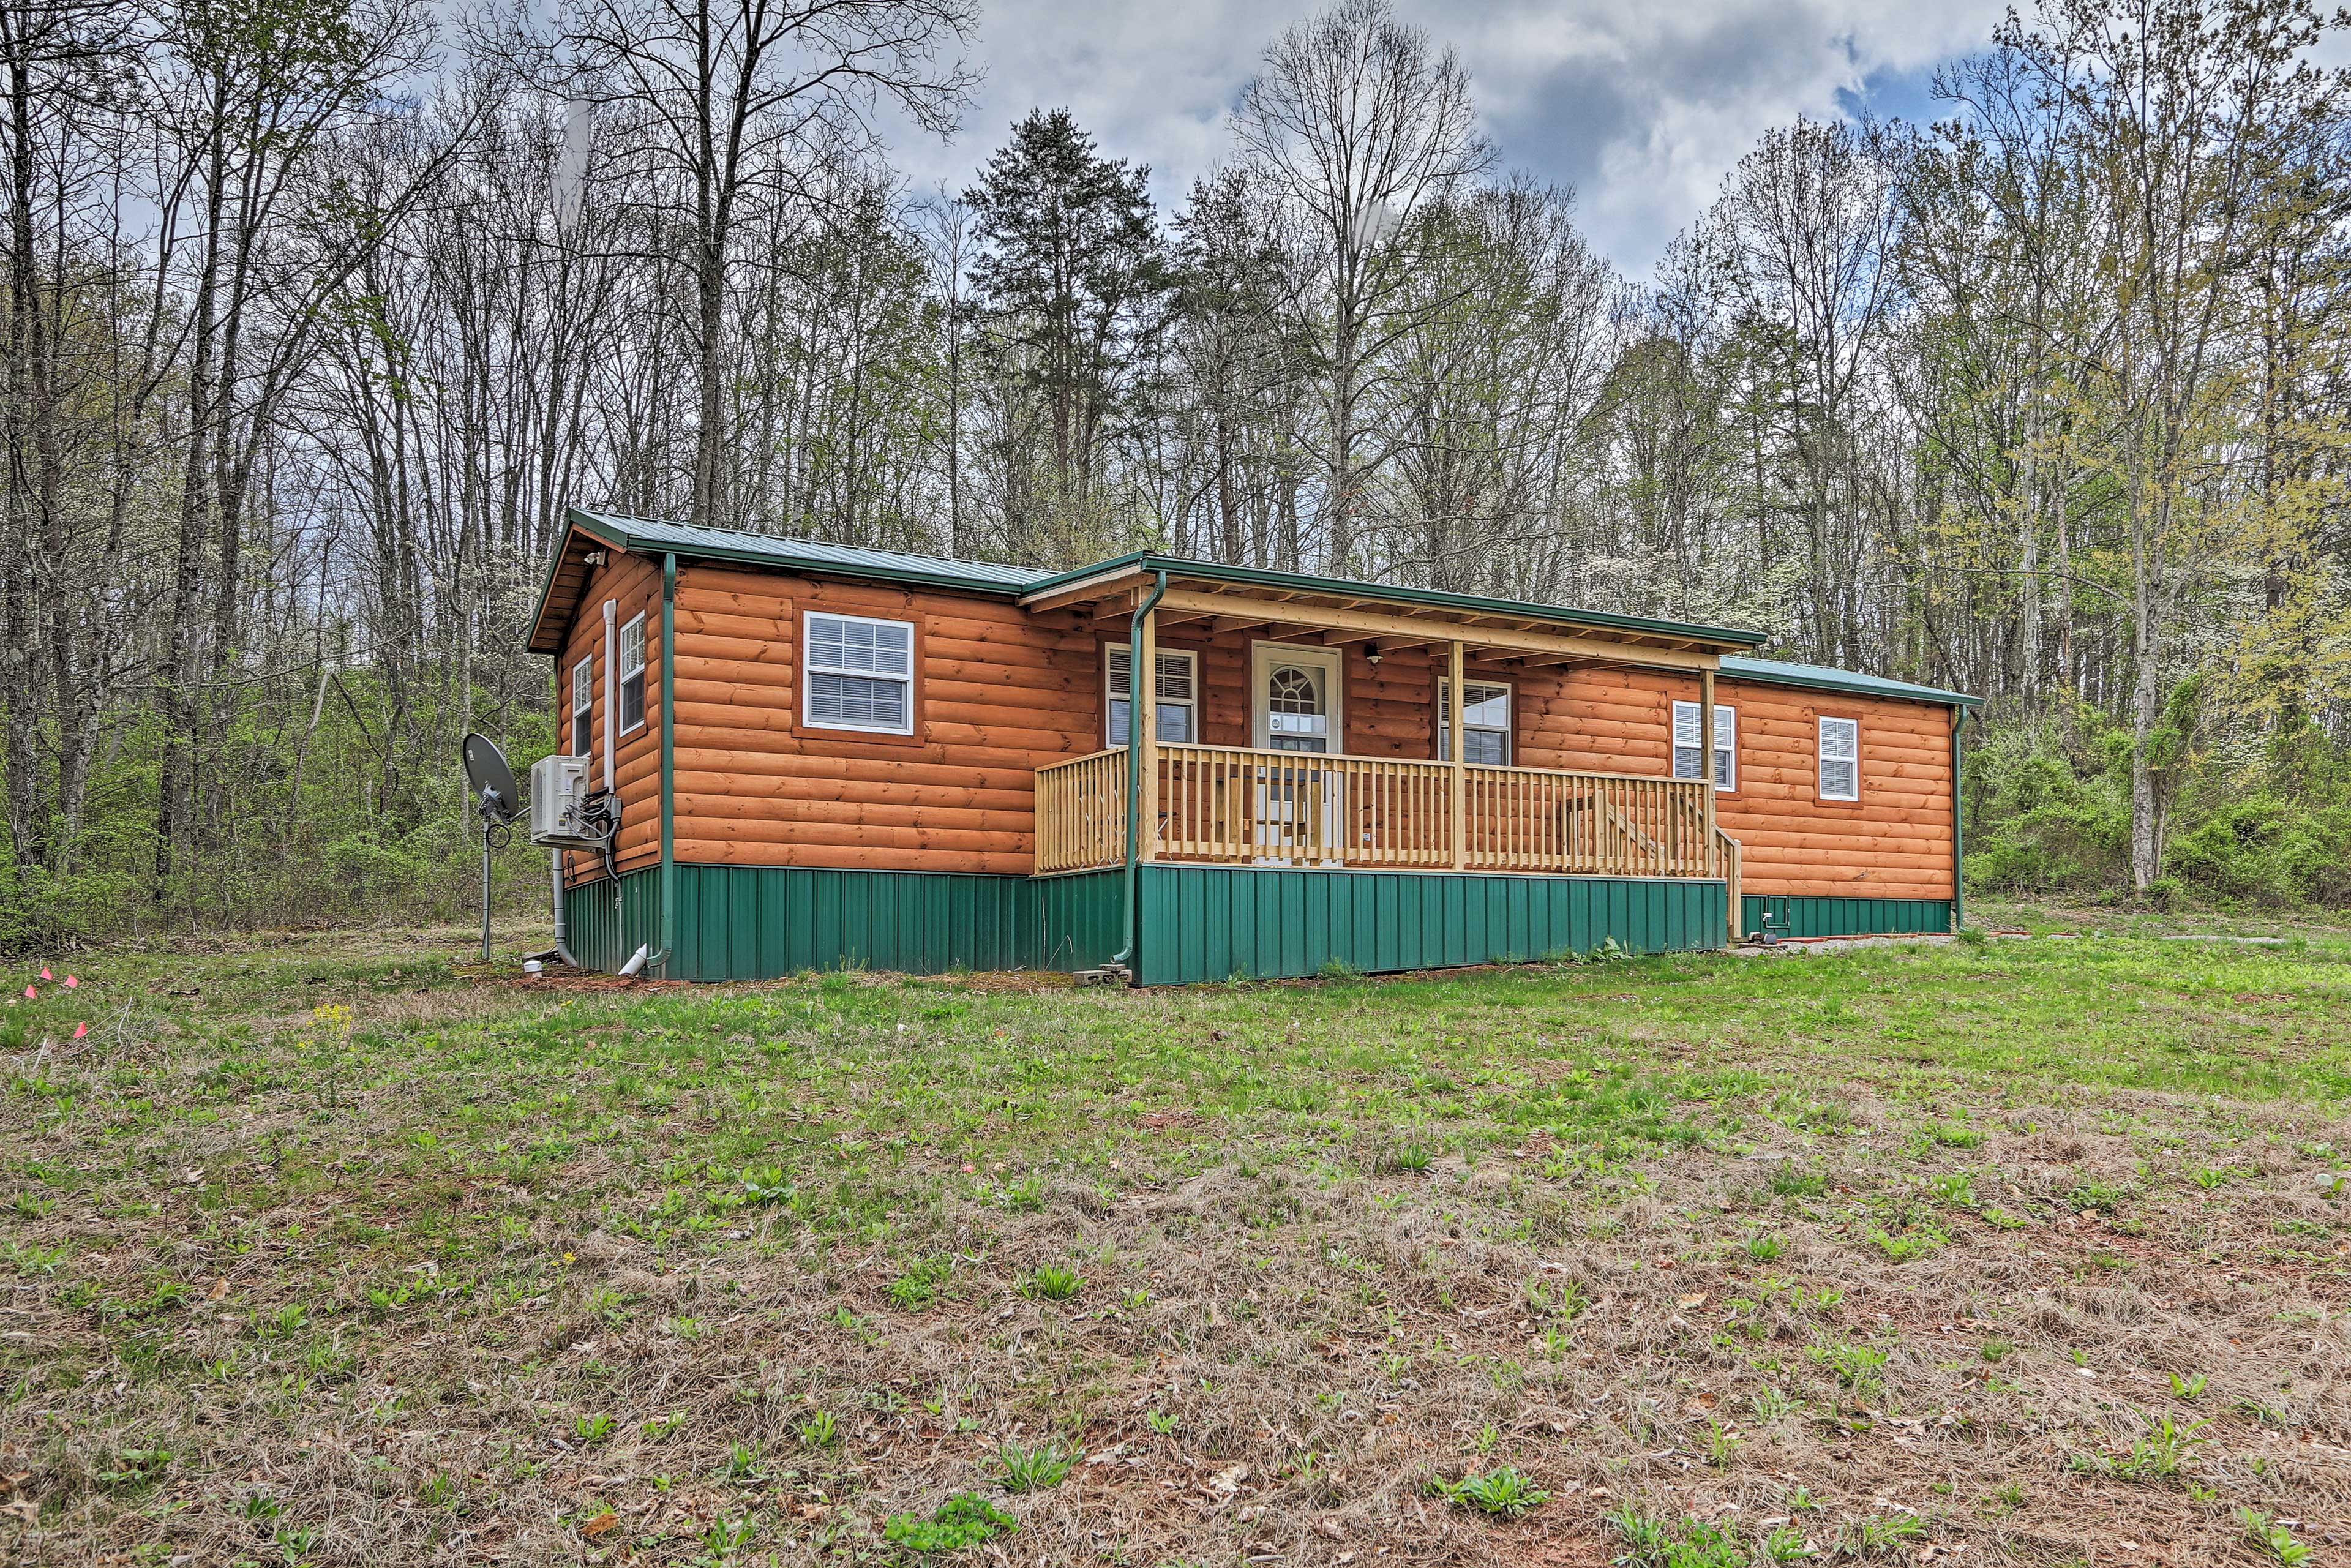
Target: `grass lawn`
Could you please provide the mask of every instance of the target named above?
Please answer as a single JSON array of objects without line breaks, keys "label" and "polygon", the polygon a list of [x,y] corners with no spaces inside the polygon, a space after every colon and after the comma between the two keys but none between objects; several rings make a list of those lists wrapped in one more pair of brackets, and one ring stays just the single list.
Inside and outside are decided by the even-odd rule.
[{"label": "grass lawn", "polygon": [[2319,930],[2274,946],[2176,941],[2144,921],[2101,935],[1766,958],[1695,956],[1361,980],[1126,993],[1010,977],[834,977],[714,988],[473,975],[458,933],[293,936],[80,955],[0,1015],[0,1557],[45,1563],[740,1563],[1744,1564],[1798,1560],[2106,1564],[2351,1561],[2351,939]]}]

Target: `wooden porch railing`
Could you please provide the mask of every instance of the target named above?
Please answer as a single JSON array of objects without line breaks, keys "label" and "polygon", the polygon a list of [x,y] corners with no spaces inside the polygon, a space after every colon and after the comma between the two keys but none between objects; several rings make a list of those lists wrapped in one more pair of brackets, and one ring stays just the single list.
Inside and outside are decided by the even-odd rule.
[{"label": "wooden porch railing", "polygon": [[1161,747],[1157,858],[1237,862],[1277,862],[1433,870],[1449,864],[1450,768],[1443,764],[1208,746]]},{"label": "wooden porch railing", "polygon": [[1702,781],[1592,772],[1477,767],[1467,769],[1466,866],[1478,870],[1642,876],[1701,876],[1708,874]]},{"label": "wooden porch railing", "polygon": [[[1451,764],[1202,746],[1160,745],[1155,750],[1155,799],[1145,853],[1155,860],[1430,870],[1456,865]],[[1704,781],[1607,773],[1472,767],[1462,769],[1461,869],[1541,873],[1698,877],[1724,874],[1720,835],[1708,839]],[[1126,753],[1120,749],[1050,766],[1037,774],[1038,871],[1042,873],[1117,864],[1124,849]]]},{"label": "wooden porch railing", "polygon": [[1053,764],[1038,770],[1036,780],[1036,872],[1041,874],[1117,864],[1123,861],[1125,838],[1128,754],[1123,747]]},{"label": "wooden porch railing", "polygon": [[1743,851],[1740,841],[1730,837],[1719,827],[1715,831],[1718,851],[1718,864],[1727,883],[1729,935],[1733,943],[1744,939],[1741,899]]}]

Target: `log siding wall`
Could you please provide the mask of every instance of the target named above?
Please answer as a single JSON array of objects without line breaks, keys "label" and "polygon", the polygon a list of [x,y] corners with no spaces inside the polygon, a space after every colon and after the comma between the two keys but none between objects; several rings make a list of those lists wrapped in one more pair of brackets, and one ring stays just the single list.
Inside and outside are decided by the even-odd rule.
[{"label": "log siding wall", "polygon": [[[1033,868],[1035,769],[1104,748],[1104,645],[1125,640],[1125,620],[1077,609],[1035,614],[987,596],[681,562],[676,616],[679,664],[675,737],[675,855],[687,863],[1026,874]],[[1719,676],[1716,700],[1737,710],[1738,788],[1717,797],[1719,823],[1744,846],[1744,892],[1878,899],[1948,899],[1953,894],[1949,709],[1941,706],[1749,683]],[[1671,771],[1671,703],[1698,699],[1696,677],[1626,667],[1494,665],[1471,657],[1465,678],[1511,686],[1514,765],[1666,776]],[[806,611],[914,622],[919,646],[913,737],[869,736],[802,725],[799,651]],[[659,562],[623,557],[594,575],[561,659],[558,711],[568,716],[568,670],[601,632],[601,603],[616,598],[620,621],[647,611],[649,724],[621,745],[623,868],[651,863],[658,855]],[[1443,650],[1396,649],[1374,666],[1362,643],[1345,646],[1342,684],[1345,751],[1364,757],[1427,758],[1436,755],[1435,694]],[[1197,622],[1165,626],[1159,645],[1198,655],[1198,737],[1204,744],[1249,746],[1251,645],[1263,640],[1320,646],[1317,638],[1239,630],[1212,636]],[[1817,795],[1817,720],[1823,714],[1861,721],[1860,801],[1822,801]],[[600,758],[605,704],[601,645],[595,734]],[[575,876],[590,870],[589,856],[571,856]]]},{"label": "log siding wall", "polygon": [[[1034,855],[1034,771],[1044,765],[1098,750],[1102,698],[1091,619],[1072,611],[1033,616],[1007,601],[930,590],[682,565],[675,617],[681,663],[675,734],[675,853],[682,862],[1027,874]],[[799,652],[808,611],[914,622],[918,650],[912,737],[872,735],[804,724]]]},{"label": "log siding wall", "polygon": [[[616,716],[610,711],[608,657],[617,657],[619,629],[642,613],[646,635],[645,723],[618,738],[614,759],[622,816],[616,856],[622,873],[659,863],[660,700],[664,651],[660,645],[660,560],[613,553],[610,562],[590,570],[579,612],[567,632],[557,670],[558,734],[568,737],[570,718],[569,674],[579,658],[594,654],[595,676],[591,722],[591,780],[601,789],[605,730]],[[599,855],[573,851],[566,855],[567,876],[574,882],[601,873]],[[607,599],[615,602],[613,647],[604,645],[602,607]]]}]

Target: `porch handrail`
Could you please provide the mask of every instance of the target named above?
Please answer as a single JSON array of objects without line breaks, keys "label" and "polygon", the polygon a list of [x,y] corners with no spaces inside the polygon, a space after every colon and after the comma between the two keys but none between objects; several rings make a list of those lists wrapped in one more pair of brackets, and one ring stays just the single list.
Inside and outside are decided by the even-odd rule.
[{"label": "porch handrail", "polygon": [[1737,942],[1744,939],[1742,899],[1743,847],[1719,826],[1715,829],[1715,837],[1720,852],[1720,868],[1727,885],[1729,934],[1731,941]]},{"label": "porch handrail", "polygon": [[1121,864],[1123,859],[1127,806],[1128,749],[1123,747],[1047,765],[1036,774],[1036,873],[1044,874]]},{"label": "porch handrail", "polygon": [[1158,840],[1154,858],[1243,862],[1267,862],[1436,870],[1450,864],[1449,765],[1426,761],[1205,745],[1165,745],[1160,748]]},{"label": "porch handrail", "polygon": [[1704,810],[1706,781],[1596,771],[1472,766],[1468,771],[1468,869],[1645,876],[1696,877],[1708,874]]},{"label": "porch handrail", "polygon": [[[1698,877],[1729,870],[1735,886],[1736,844],[1716,832],[1711,857],[1704,810],[1707,781],[1610,772],[1471,766],[1465,768],[1462,832],[1453,835],[1451,763],[1205,745],[1163,744],[1156,747],[1155,809],[1146,823],[1145,858],[1158,861],[1426,870],[1453,869],[1458,841],[1461,869],[1535,873]],[[1050,764],[1037,772],[1037,871],[1041,874],[1117,864],[1123,859],[1126,751],[1118,749]]]}]

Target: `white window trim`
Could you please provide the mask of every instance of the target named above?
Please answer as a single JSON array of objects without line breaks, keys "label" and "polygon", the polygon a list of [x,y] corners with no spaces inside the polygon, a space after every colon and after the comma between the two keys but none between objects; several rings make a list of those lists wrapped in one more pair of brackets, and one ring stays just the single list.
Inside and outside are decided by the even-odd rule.
[{"label": "white window trim", "polygon": [[[1717,793],[1735,793],[1738,787],[1736,707],[1718,703],[1714,708],[1716,729],[1712,749]],[[1678,753],[1684,748],[1679,739],[1686,713],[1693,728],[1699,723],[1699,703],[1676,700],[1672,706],[1672,734],[1668,749],[1673,753],[1674,778],[1682,779],[1678,769]]]},{"label": "white window trim", "polygon": [[1275,749],[1268,704],[1268,685],[1271,673],[1281,664],[1314,665],[1323,671],[1327,747],[1325,752],[1297,755],[1345,756],[1346,729],[1345,712],[1345,659],[1343,648],[1275,641],[1255,641],[1251,646],[1249,706],[1251,743],[1255,749]]},{"label": "white window trim", "polygon": [[[1859,748],[1859,723],[1857,719],[1823,716],[1818,719],[1816,734],[1816,769],[1817,789],[1821,800],[1848,801],[1858,801],[1861,779]],[[1828,788],[1826,768],[1831,758],[1828,753],[1826,737],[1830,725],[1849,726],[1852,737],[1853,789],[1848,793],[1836,793]],[[1834,760],[1844,761],[1849,759],[1840,758]]]},{"label": "white window trim", "polygon": [[[1198,744],[1200,736],[1199,718],[1199,667],[1197,653],[1186,649],[1156,648],[1156,659],[1180,659],[1187,665],[1192,698],[1174,699],[1155,694],[1156,674],[1155,670],[1155,707],[1177,707],[1190,711],[1188,729],[1190,740],[1180,743],[1160,741],[1159,744]],[[1132,653],[1130,644],[1113,642],[1103,644],[1104,696],[1102,715],[1104,747],[1113,748],[1128,743],[1113,738],[1112,705],[1119,699],[1113,685],[1113,657],[1117,653]],[[1134,701],[1133,683],[1130,679],[1127,695],[1131,713]]]},{"label": "white window trim", "polygon": [[[638,680],[640,691],[640,713],[635,722],[623,727],[619,732],[625,737],[643,728],[651,708],[647,685],[648,661],[643,632],[644,613],[641,612],[621,625],[615,653],[616,673],[614,717],[618,719],[624,706],[621,699],[632,676]],[[633,671],[626,668],[625,656],[632,627],[636,629],[637,665]]]},{"label": "white window trim", "polygon": [[[565,738],[574,741],[584,741],[581,750],[574,755],[588,755],[593,745],[594,675],[594,656],[592,653],[577,660],[572,667],[569,714],[572,732]],[[581,734],[580,719],[584,714],[588,721],[585,736]],[[580,700],[583,687],[586,693],[586,701]]]},{"label": "white window trim", "polygon": [[[911,736],[915,732],[915,673],[918,647],[914,622],[831,612],[808,611],[801,615],[801,712],[804,727],[864,734]],[[887,673],[817,664],[813,655],[812,622],[820,619],[847,623],[901,628],[907,633],[909,670],[902,676]],[[898,682],[905,687],[904,724],[897,727],[816,718],[812,695],[812,678],[819,674],[836,674],[859,679]]]},{"label": "white window trim", "polygon": [[[1498,688],[1505,694],[1507,716],[1503,726],[1472,725],[1464,720],[1465,746],[1468,732],[1500,734],[1503,738],[1503,761],[1499,764],[1472,763],[1468,766],[1514,766],[1515,689],[1511,682],[1464,677],[1465,688]],[[1448,761],[1451,730],[1448,714],[1450,675],[1440,674],[1437,677],[1437,706],[1436,760]]]}]

